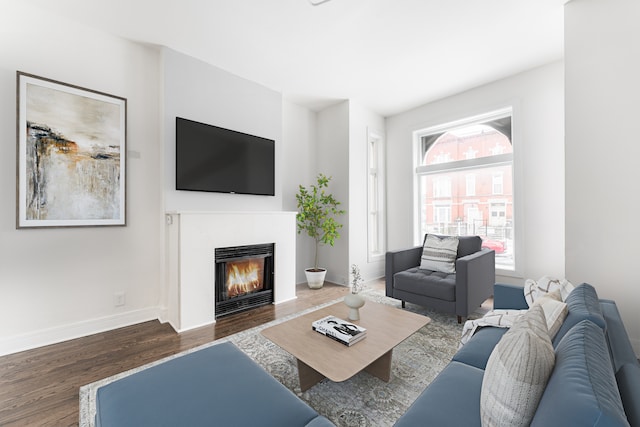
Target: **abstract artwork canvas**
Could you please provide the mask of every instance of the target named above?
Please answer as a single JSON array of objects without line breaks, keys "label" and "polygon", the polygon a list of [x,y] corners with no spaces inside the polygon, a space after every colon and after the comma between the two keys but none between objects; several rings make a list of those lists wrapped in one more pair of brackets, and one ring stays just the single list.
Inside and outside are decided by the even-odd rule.
[{"label": "abstract artwork canvas", "polygon": [[126,192],[126,99],[32,75],[18,72],[17,77],[17,228],[46,227],[126,225],[125,210]]}]

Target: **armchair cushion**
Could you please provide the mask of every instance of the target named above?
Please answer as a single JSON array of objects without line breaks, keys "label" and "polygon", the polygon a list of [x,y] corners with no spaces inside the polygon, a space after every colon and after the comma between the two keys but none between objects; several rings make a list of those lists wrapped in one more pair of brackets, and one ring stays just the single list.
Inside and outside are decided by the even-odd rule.
[{"label": "armchair cushion", "polygon": [[416,294],[419,294],[447,301],[455,301],[456,275],[417,268],[413,268],[394,274],[394,285],[396,289]]}]

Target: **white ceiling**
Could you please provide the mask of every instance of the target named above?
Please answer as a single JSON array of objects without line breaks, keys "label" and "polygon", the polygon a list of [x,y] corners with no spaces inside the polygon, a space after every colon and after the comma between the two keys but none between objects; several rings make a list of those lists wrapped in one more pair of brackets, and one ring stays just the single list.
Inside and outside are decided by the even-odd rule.
[{"label": "white ceiling", "polygon": [[280,92],[288,99],[316,110],[342,99],[353,99],[385,117],[452,94],[563,58],[563,6],[569,0],[332,0],[314,7],[307,0],[28,0],[28,2],[131,40],[169,47]]}]

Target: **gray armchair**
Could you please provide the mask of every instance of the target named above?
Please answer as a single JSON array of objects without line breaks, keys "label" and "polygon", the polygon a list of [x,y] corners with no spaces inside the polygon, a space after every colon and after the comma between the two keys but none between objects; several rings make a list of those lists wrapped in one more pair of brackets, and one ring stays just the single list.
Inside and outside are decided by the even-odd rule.
[{"label": "gray armchair", "polygon": [[477,309],[483,302],[493,294],[493,287],[495,283],[495,251],[482,248],[482,239],[478,236],[460,236],[455,265],[455,273],[450,274],[420,269],[422,246],[401,250],[386,252],[385,268],[386,296],[401,300],[403,309],[406,301],[433,309],[437,311],[456,314],[459,323],[471,313]]}]

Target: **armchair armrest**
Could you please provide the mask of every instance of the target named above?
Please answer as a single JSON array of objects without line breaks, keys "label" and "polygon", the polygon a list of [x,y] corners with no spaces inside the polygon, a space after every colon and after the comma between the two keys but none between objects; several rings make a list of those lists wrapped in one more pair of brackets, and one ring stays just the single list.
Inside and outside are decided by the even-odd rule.
[{"label": "armchair armrest", "polygon": [[487,249],[482,249],[479,251],[456,260],[456,315],[466,317],[478,307],[489,297],[493,294],[493,289],[495,282],[495,251]]},{"label": "armchair armrest", "polygon": [[528,307],[524,294],[523,286],[508,284],[500,284],[496,283],[494,287],[494,309],[527,309]]},{"label": "armchair armrest", "polygon": [[417,246],[411,248],[387,252],[385,256],[385,273],[386,295],[392,295],[393,280],[393,276],[395,273],[419,266],[422,252],[422,246]]}]

